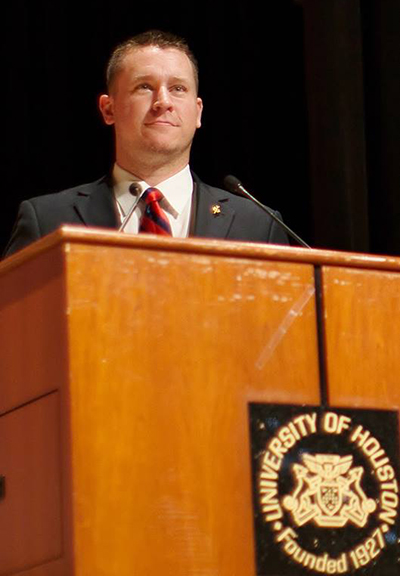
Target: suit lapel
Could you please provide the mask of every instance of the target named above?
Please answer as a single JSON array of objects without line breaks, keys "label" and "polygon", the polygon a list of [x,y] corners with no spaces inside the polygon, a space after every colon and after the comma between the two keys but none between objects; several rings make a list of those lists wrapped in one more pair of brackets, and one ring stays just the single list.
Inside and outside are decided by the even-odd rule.
[{"label": "suit lapel", "polygon": [[[194,175],[195,189],[195,215],[191,236],[214,238],[226,238],[228,234],[236,212],[229,207],[229,195],[222,190],[210,187],[202,182]],[[75,209],[84,223],[88,226],[95,226],[118,229],[119,225],[112,188],[109,177],[105,177],[93,184],[90,188],[78,190],[74,205]]]},{"label": "suit lapel", "polygon": [[105,177],[93,184],[93,189],[78,191],[74,206],[84,223],[88,226],[97,226],[109,228],[118,228],[118,223],[112,188],[107,177]]},{"label": "suit lapel", "polygon": [[193,236],[213,238],[226,238],[235,215],[235,211],[229,207],[229,196],[222,190],[210,187],[200,181],[195,177],[196,210]]}]

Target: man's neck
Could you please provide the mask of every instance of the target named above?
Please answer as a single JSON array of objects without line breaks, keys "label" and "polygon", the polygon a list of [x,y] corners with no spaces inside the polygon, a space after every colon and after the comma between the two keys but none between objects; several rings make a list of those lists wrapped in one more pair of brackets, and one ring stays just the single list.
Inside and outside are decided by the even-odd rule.
[{"label": "man's neck", "polygon": [[186,159],[175,162],[168,161],[168,162],[154,162],[149,163],[141,162],[136,162],[129,159],[117,157],[116,161],[119,166],[128,172],[132,174],[137,178],[146,182],[151,186],[155,186],[173,176],[185,168],[188,163],[188,159]]}]

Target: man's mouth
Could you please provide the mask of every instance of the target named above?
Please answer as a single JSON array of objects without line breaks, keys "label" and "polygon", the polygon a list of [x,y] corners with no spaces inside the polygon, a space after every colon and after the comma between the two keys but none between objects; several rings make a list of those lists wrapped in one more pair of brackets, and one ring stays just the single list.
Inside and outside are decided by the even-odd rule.
[{"label": "man's mouth", "polygon": [[167,120],[163,120],[159,119],[160,120],[157,120],[147,123],[148,126],[169,126],[176,127],[177,125],[171,121]]}]

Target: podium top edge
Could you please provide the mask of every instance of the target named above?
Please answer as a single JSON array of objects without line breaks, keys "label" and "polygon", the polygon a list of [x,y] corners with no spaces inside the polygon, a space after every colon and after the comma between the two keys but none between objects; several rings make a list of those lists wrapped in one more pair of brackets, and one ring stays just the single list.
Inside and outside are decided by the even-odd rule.
[{"label": "podium top edge", "polygon": [[239,241],[201,238],[173,238],[156,236],[148,234],[144,235],[121,233],[111,230],[68,225],[61,227],[54,232],[40,239],[31,245],[8,257],[1,264],[1,270],[5,271],[57,246],[62,245],[85,244],[93,246],[125,247],[135,250],[148,250],[187,253],[203,255],[252,259],[256,259],[308,264],[315,266],[335,266],[400,271],[400,257],[318,249]]}]

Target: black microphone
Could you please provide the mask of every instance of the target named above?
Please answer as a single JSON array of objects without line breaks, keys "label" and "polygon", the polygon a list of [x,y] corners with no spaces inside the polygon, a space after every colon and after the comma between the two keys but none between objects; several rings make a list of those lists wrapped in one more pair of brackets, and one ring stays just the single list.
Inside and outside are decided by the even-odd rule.
[{"label": "black microphone", "polygon": [[131,207],[118,230],[118,232],[122,232],[125,228],[137,206],[139,202],[142,190],[140,184],[134,181],[129,187],[129,191],[131,195],[136,197]]},{"label": "black microphone", "polygon": [[312,248],[305,242],[286,225],[273,211],[266,206],[261,203],[246,190],[241,183],[234,175],[229,175],[224,178],[224,184],[227,189],[234,194],[238,195],[243,196],[249,199],[259,206],[262,210],[268,213],[272,219],[280,225],[287,233],[290,236],[295,240],[303,247],[308,248]]}]

